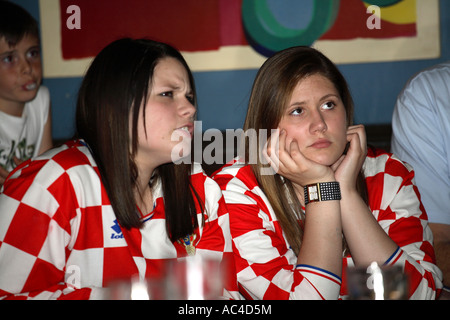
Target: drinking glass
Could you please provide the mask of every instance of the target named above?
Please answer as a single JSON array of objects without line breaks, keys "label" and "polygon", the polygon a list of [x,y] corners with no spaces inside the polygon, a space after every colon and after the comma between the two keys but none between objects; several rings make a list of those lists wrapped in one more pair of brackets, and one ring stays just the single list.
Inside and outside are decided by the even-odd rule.
[{"label": "drinking glass", "polygon": [[361,268],[351,267],[347,268],[347,277],[348,299],[353,300],[401,300],[408,299],[409,280],[407,275],[404,273],[402,268],[398,266],[379,266],[375,261],[367,268]]}]

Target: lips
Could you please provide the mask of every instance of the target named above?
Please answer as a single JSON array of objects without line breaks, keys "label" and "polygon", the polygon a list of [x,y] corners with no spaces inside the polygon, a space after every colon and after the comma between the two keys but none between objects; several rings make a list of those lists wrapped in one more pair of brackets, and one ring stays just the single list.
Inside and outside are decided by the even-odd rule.
[{"label": "lips", "polygon": [[325,139],[320,139],[316,141],[310,146],[310,147],[318,149],[322,149],[327,148],[331,145],[331,142],[329,140]]},{"label": "lips", "polygon": [[23,90],[30,91],[35,90],[37,87],[37,83],[33,81],[31,81],[22,86]]},{"label": "lips", "polygon": [[189,123],[176,129],[174,130],[176,131],[183,135],[187,136],[192,137],[193,133],[193,127],[194,129],[193,123]]}]

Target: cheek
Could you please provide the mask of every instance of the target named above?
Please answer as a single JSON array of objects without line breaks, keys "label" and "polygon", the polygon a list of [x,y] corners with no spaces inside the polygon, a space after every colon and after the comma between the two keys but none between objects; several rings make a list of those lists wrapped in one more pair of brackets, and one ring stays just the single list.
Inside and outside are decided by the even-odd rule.
[{"label": "cheek", "polygon": [[0,84],[1,88],[7,88],[7,90],[10,90],[10,87],[14,84],[17,77],[13,74],[6,72],[0,72]]},{"label": "cheek", "polygon": [[301,127],[297,126],[293,126],[284,128],[282,129],[285,129],[287,133],[286,140],[286,145],[290,146],[290,143],[294,140],[296,141],[300,149],[302,149],[304,142],[305,137],[307,136],[306,133],[301,130]]},{"label": "cheek", "polygon": [[42,70],[41,63],[35,63],[33,66],[33,71],[36,75],[37,76],[40,78],[42,77]]}]

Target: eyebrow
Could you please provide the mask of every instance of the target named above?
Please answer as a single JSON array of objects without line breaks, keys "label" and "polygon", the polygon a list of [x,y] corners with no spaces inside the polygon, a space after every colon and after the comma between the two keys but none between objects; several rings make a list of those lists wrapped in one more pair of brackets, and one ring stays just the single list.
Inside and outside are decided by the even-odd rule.
[{"label": "eyebrow", "polygon": [[[334,97],[340,99],[339,95],[332,93],[328,94],[327,94],[320,98],[319,101],[323,101],[329,99],[330,97]],[[307,102],[305,101],[297,101],[299,102],[294,102],[291,104],[289,105],[292,106],[290,107],[299,105],[298,106],[307,104]]]},{"label": "eyebrow", "polygon": [[[14,49],[8,51],[2,52],[0,52],[0,56],[13,54],[18,51],[18,50],[14,48]],[[40,50],[41,46],[40,45],[37,45],[29,47],[26,51],[28,51],[38,49]]]},{"label": "eyebrow", "polygon": [[30,50],[39,49],[40,51],[41,47],[40,45],[37,45],[33,46],[27,49],[28,52]]},{"label": "eyebrow", "polygon": [[10,51],[0,52],[0,56],[4,56],[13,54],[16,50],[12,50]]},{"label": "eyebrow", "polygon": [[[167,88],[174,91],[182,90],[183,85],[180,85],[179,80],[181,83],[180,79],[174,78],[169,78],[165,79],[160,79],[159,82],[158,86],[162,88]],[[193,93],[193,90],[189,82],[188,90],[185,92],[189,93]]]}]

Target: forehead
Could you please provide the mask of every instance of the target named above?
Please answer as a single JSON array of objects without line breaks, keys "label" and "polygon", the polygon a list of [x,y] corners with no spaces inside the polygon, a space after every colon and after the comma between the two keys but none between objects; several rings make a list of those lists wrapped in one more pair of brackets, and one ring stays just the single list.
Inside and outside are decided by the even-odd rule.
[{"label": "forehead", "polygon": [[38,46],[40,45],[39,40],[38,38],[30,34],[26,34],[16,43],[11,45],[6,39],[3,35],[0,38],[0,52],[10,51],[17,50],[26,50],[32,47]]},{"label": "forehead", "polygon": [[326,77],[322,75],[318,74],[314,74],[306,77],[298,81],[293,91],[293,96],[295,93],[299,94],[303,94],[307,95],[311,94],[315,92],[322,93],[329,93],[338,94],[338,91],[334,84]]},{"label": "forehead", "polygon": [[174,58],[170,57],[167,57],[160,60],[155,67],[154,72],[154,81],[178,81],[189,82],[189,78],[188,73],[186,69],[181,62]]}]

